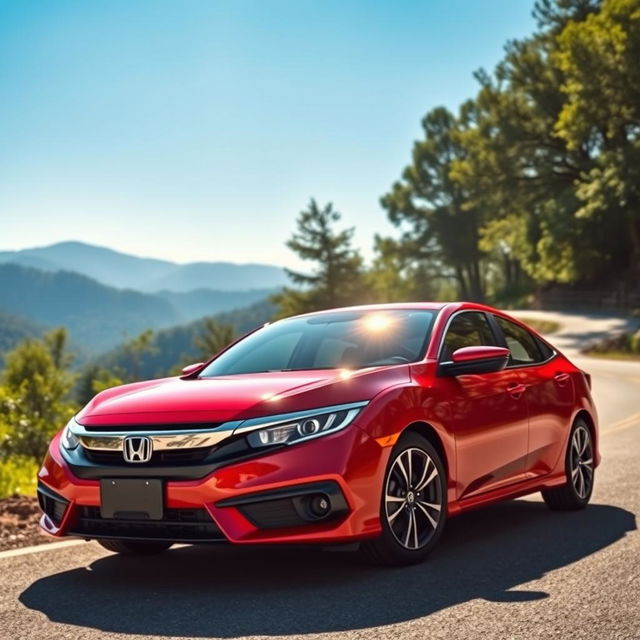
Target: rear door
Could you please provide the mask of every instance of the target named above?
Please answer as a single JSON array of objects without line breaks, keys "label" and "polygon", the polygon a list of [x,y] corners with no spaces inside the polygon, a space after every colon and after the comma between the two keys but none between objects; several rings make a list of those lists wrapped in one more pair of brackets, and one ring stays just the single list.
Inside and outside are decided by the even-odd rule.
[{"label": "rear door", "polygon": [[563,450],[571,422],[574,403],[574,389],[571,375],[572,367],[565,359],[559,356],[545,343],[522,326],[498,315],[493,315],[505,346],[510,349],[511,355],[507,370],[516,375],[518,379],[526,388],[525,394],[529,415],[529,439],[526,467],[527,477],[533,477],[547,474],[554,468]]},{"label": "rear door", "polygon": [[[457,494],[460,499],[510,484],[524,478],[525,465],[528,443],[528,414],[522,386],[516,372],[507,370],[492,373],[467,375],[439,379],[438,384],[449,399],[450,409],[448,427],[455,434],[457,457]],[[500,346],[501,340],[495,327],[486,313],[479,311],[464,311],[454,314],[445,333],[439,356],[440,362],[449,361],[454,350],[462,347],[487,345]]]}]

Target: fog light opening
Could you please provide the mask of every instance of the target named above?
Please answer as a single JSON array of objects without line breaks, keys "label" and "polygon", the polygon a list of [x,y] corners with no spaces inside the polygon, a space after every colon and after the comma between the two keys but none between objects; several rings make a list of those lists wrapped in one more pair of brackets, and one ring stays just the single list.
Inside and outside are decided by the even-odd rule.
[{"label": "fog light opening", "polygon": [[328,516],[332,512],[331,499],[325,494],[317,494],[310,497],[308,501],[308,510],[311,516],[315,519],[322,519]]}]

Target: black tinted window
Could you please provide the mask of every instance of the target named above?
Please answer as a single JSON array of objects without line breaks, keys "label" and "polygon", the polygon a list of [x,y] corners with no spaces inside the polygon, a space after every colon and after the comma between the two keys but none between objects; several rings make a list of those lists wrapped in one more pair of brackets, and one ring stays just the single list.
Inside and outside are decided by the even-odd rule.
[{"label": "black tinted window", "polygon": [[537,341],[530,333],[523,328],[501,317],[495,316],[498,324],[503,331],[506,343],[510,351],[510,364],[528,364],[542,361],[544,358]]},{"label": "black tinted window", "polygon": [[536,337],[536,342],[540,351],[541,355],[543,361],[547,360],[553,356],[554,352],[552,348],[543,341]]},{"label": "black tinted window", "polygon": [[355,368],[399,364],[420,360],[429,336],[435,312],[426,310],[383,310],[379,311],[350,311],[320,314],[278,321],[250,335],[231,347],[210,363],[200,375],[204,377],[272,371],[345,368]]},{"label": "black tinted window", "polygon": [[493,334],[485,314],[481,312],[465,312],[454,317],[449,326],[445,335],[443,351],[440,360],[449,361],[454,351],[462,347],[475,346],[495,346],[495,342]]}]

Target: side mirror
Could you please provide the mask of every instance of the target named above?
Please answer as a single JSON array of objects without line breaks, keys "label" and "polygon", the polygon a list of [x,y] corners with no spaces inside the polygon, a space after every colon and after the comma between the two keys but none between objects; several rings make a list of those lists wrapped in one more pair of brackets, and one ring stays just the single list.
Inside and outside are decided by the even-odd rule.
[{"label": "side mirror", "polygon": [[202,362],[198,362],[200,363],[196,363],[190,364],[182,368],[181,372],[181,376],[187,376],[193,373],[202,367],[204,363]]},{"label": "side mirror", "polygon": [[451,361],[441,363],[439,366],[439,374],[443,376],[457,376],[461,375],[489,373],[499,371],[505,368],[509,360],[510,352],[508,348],[489,346],[472,346],[460,348],[453,352]]}]

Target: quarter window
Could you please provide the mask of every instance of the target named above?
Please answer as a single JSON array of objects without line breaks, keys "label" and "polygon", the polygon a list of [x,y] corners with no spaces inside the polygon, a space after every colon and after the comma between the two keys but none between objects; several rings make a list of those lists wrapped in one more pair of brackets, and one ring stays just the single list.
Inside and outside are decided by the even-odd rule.
[{"label": "quarter window", "polygon": [[510,365],[528,364],[540,362],[544,359],[543,355],[535,338],[530,333],[520,326],[512,322],[498,316],[494,316],[497,322],[504,334],[506,344],[510,351]]},{"label": "quarter window", "polygon": [[467,312],[458,314],[454,317],[449,326],[446,333],[441,358],[444,361],[450,361],[452,356],[453,352],[462,347],[477,346],[495,346],[495,340],[492,331],[485,314],[481,312]]}]

